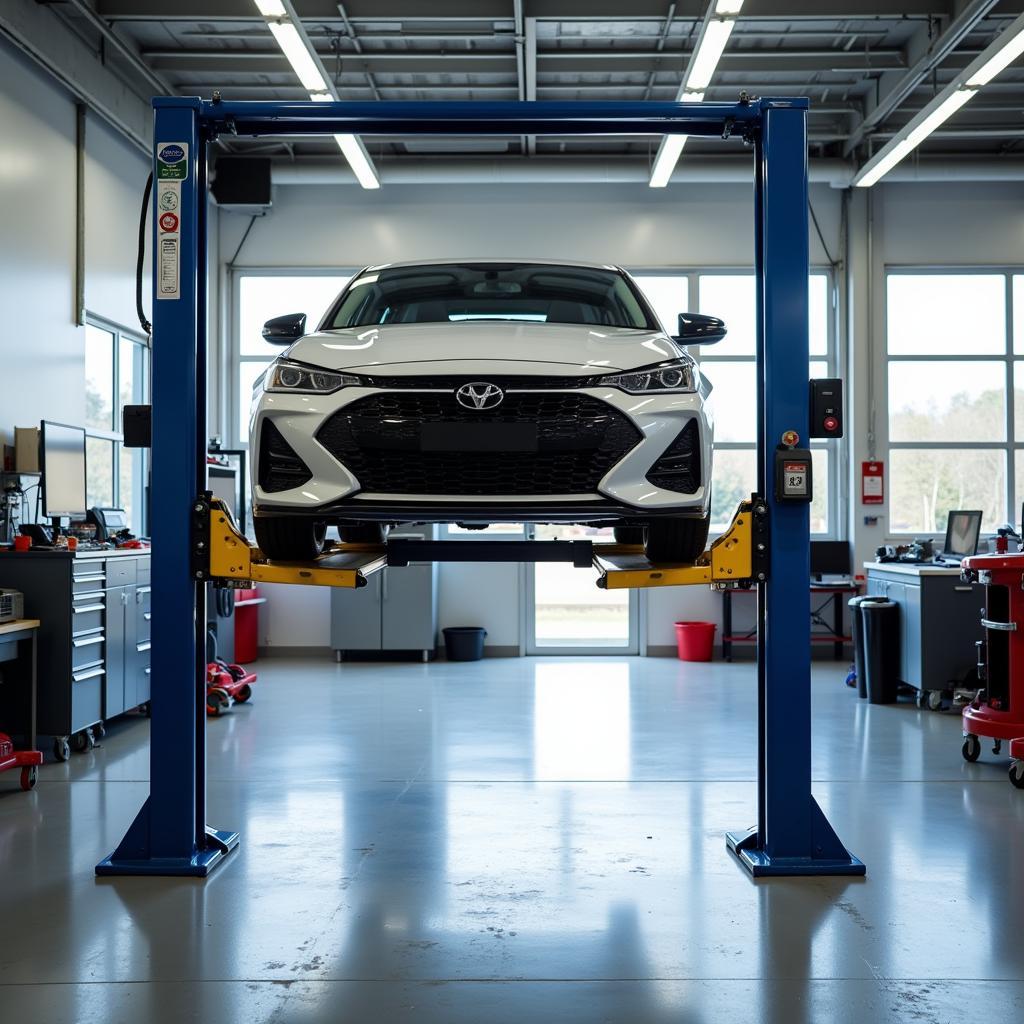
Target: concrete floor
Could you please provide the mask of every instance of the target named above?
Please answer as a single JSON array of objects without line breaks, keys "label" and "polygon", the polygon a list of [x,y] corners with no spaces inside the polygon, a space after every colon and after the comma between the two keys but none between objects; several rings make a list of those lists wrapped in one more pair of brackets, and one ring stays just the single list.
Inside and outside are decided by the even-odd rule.
[{"label": "concrete floor", "polygon": [[501,659],[471,664],[344,664],[262,661],[255,701],[210,724],[210,823],[241,830],[243,844],[209,880],[94,879],[92,866],[116,844],[147,793],[147,722],[133,719],[114,726],[102,746],[63,765],[46,765],[36,792],[22,795],[12,774],[0,777],[0,1018],[52,1024],[214,1021],[351,1022],[517,1022],[660,1024],[933,1022],[1024,1019],[1024,961],[1018,920],[1024,908],[1024,795],[1008,785],[1003,758],[962,763],[957,718],[912,707],[868,707],[842,685],[843,666],[815,667],[815,792],[846,844],[868,864],[868,878],[752,881],[726,852],[722,833],[754,822],[754,685],[751,665],[686,665],[670,659]]}]

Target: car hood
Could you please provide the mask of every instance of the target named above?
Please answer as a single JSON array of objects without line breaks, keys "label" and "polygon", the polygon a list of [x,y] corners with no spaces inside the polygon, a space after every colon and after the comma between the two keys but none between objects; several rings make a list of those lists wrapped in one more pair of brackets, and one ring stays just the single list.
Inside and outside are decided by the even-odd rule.
[{"label": "car hood", "polygon": [[677,358],[685,351],[663,332],[587,325],[510,322],[465,321],[448,323],[402,324],[359,327],[315,333],[298,340],[285,354],[288,358],[327,369],[369,373],[386,366],[392,374],[416,375],[427,372],[466,373],[492,372],[550,374],[557,365],[559,372],[584,376],[604,371],[629,370]]}]

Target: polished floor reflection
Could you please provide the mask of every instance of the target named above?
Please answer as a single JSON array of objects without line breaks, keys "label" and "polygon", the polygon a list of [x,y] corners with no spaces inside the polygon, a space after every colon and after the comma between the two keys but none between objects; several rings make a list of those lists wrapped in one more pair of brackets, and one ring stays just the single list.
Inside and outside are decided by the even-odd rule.
[{"label": "polished floor reflection", "polygon": [[723,832],[754,821],[755,689],[750,665],[688,665],[670,659],[547,659],[424,665],[264,661],[255,701],[210,724],[210,823],[241,830],[242,845],[208,882],[93,878],[92,867],[118,840],[147,792],[146,721],[115,725],[102,746],[63,765],[47,765],[34,794],[16,792],[13,776],[0,776],[0,1014],[4,1019],[57,1023],[203,1021],[519,1023],[523,1020],[647,1024],[938,1022],[976,1016],[1012,1021],[1024,1015],[1024,959],[1017,925],[1024,902],[1024,796],[1006,782],[1005,763],[986,752],[976,766],[962,762],[957,719],[906,707],[868,707],[842,686],[839,666],[815,668],[815,790],[843,839],[868,865],[867,880],[815,879],[753,883],[725,851]]}]

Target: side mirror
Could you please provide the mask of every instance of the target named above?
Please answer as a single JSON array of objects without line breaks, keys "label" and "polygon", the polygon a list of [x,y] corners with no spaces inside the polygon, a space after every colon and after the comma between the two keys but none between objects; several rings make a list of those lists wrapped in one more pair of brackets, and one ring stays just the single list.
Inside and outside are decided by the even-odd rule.
[{"label": "side mirror", "polygon": [[294,313],[277,317],[265,322],[262,331],[262,338],[272,344],[287,345],[301,337],[306,333],[306,322],[307,318],[305,313]]},{"label": "side mirror", "polygon": [[724,321],[716,317],[695,313],[686,312],[678,315],[678,334],[674,339],[682,345],[704,345],[717,343],[726,337],[727,331]]}]

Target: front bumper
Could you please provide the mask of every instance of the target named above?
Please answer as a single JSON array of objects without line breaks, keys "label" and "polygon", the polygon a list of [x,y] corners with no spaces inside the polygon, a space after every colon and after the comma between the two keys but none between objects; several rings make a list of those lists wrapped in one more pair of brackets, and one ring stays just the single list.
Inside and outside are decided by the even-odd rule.
[{"label": "front bumper", "polygon": [[[311,395],[264,393],[255,405],[250,429],[253,475],[254,515],[315,514],[335,520],[504,521],[608,521],[668,514],[706,515],[709,507],[712,427],[699,394],[631,395],[616,388],[596,387],[563,391],[556,389],[510,391],[506,394],[574,395],[605,403],[635,426],[637,443],[605,471],[596,486],[582,493],[459,494],[456,481],[441,485],[435,494],[382,492],[365,489],[351,469],[333,455],[317,437],[327,420],[363,399],[400,394],[452,394],[404,389],[400,392],[369,388],[345,388],[331,395]],[[690,423],[694,423],[698,433],[699,485],[689,494],[657,487],[647,475]],[[289,489],[268,491],[261,488],[259,446],[265,421],[270,421],[280,436],[308,468],[309,478]],[[503,453],[494,452],[492,457],[500,467]]]}]

